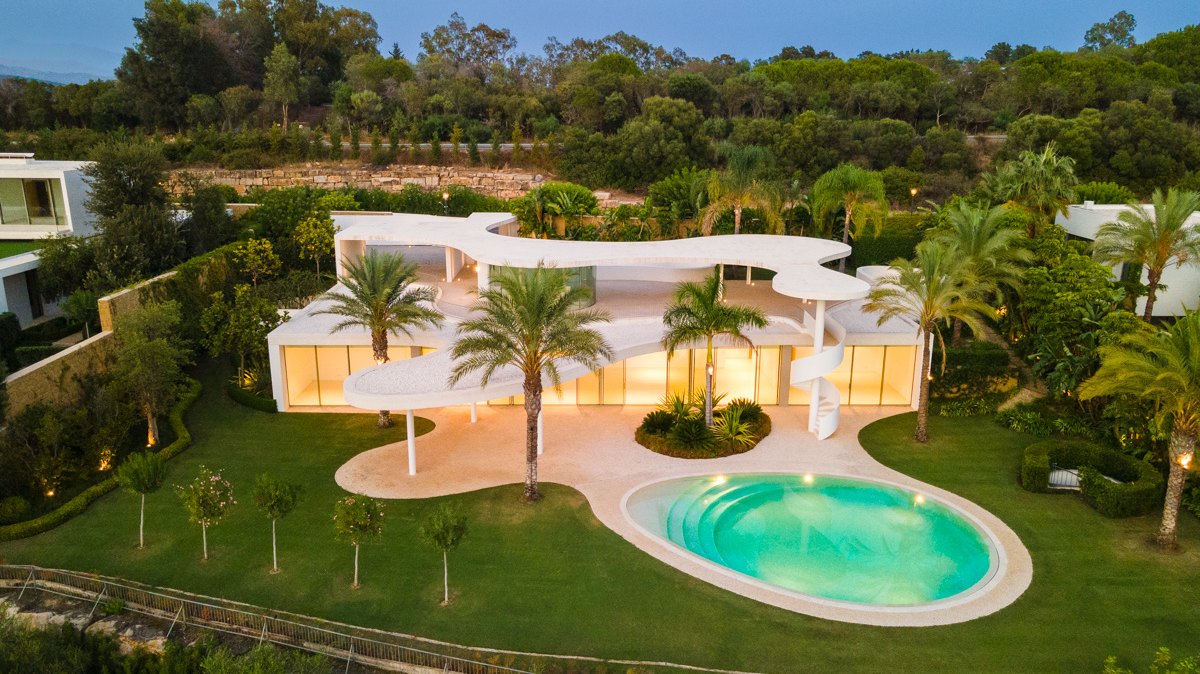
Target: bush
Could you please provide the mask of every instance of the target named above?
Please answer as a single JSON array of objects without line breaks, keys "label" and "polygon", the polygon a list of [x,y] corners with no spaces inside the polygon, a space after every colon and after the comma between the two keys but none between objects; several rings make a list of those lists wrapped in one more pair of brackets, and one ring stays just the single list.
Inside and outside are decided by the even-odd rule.
[{"label": "bush", "polygon": [[665,436],[675,424],[675,415],[668,411],[659,409],[652,411],[645,416],[639,428],[644,432],[652,435]]},{"label": "bush", "polygon": [[726,406],[722,412],[735,412],[739,415],[741,420],[748,423],[754,423],[759,421],[764,415],[762,406],[752,400],[744,398],[737,398],[730,401]]},{"label": "bush", "polygon": [[46,344],[42,345],[29,345],[17,347],[14,351],[14,359],[18,368],[23,368],[38,362],[56,354],[66,349],[68,347],[57,345]]},{"label": "bush", "polygon": [[888,217],[878,237],[865,234],[855,239],[849,263],[854,267],[889,264],[897,258],[912,258],[916,245],[922,241],[926,230],[934,224],[932,216],[922,213],[892,213]]},{"label": "bush", "polygon": [[690,452],[710,451],[716,445],[716,439],[711,429],[707,426],[703,417],[695,416],[689,416],[678,420],[667,434],[667,444],[669,448]]},{"label": "bush", "polygon": [[10,524],[19,521],[26,516],[31,507],[28,501],[22,497],[18,496],[10,496],[0,501],[0,524]]},{"label": "bush", "polygon": [[0,314],[0,354],[7,354],[12,352],[21,340],[22,332],[17,317],[12,312],[4,312]]},{"label": "bush", "polygon": [[948,400],[934,400],[930,402],[931,409],[935,415],[945,417],[968,417],[985,415],[995,413],[997,408],[1006,396],[1002,394],[991,394],[987,395],[957,398]]},{"label": "bush", "polygon": [[228,383],[226,387],[227,393],[231,399],[240,404],[259,411],[271,413],[275,413],[279,410],[275,399],[262,397],[244,389],[238,386],[234,383]]},{"label": "bush", "polygon": [[1136,197],[1132,190],[1113,182],[1092,181],[1075,185],[1076,202],[1092,201],[1097,204],[1118,204],[1123,205],[1135,201]]},{"label": "bush", "polygon": [[935,343],[933,357],[935,377],[931,384],[931,397],[952,398],[963,396],[975,397],[995,391],[1014,375],[1008,354],[1002,346],[986,341],[972,341],[962,346],[947,346],[945,351],[946,365],[944,372],[940,368],[942,349]]},{"label": "bush", "polygon": [[1047,418],[1040,406],[1036,406],[1029,403],[1025,403],[1000,412],[996,416],[996,422],[1003,427],[1015,431],[1037,436],[1049,436],[1053,431],[1052,421]]},{"label": "bush", "polygon": [[1096,511],[1107,517],[1125,517],[1143,515],[1152,511],[1161,503],[1165,481],[1159,471],[1147,463],[1087,441],[1073,440],[1050,440],[1032,444],[1025,450],[1021,470],[1021,485],[1028,491],[1042,493],[1050,490],[1048,482],[1052,467],[1079,470],[1081,497]]},{"label": "bush", "polygon": [[38,344],[52,342],[75,334],[81,331],[82,324],[64,317],[57,317],[21,331],[20,336],[20,342],[27,344]]}]

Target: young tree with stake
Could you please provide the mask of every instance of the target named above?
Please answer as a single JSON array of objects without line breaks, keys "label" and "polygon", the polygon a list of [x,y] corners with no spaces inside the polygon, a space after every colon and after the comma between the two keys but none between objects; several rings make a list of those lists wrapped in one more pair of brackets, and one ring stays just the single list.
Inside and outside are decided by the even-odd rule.
[{"label": "young tree with stake", "polygon": [[203,560],[208,561],[207,540],[207,529],[218,524],[236,502],[233,496],[232,485],[222,477],[220,471],[214,472],[201,464],[198,476],[186,485],[177,485],[176,490],[189,516],[189,522],[202,527]]},{"label": "young tree with stake", "polygon": [[294,510],[302,496],[303,490],[302,485],[282,482],[265,473],[258,477],[255,484],[254,497],[256,503],[262,511],[271,521],[272,551],[272,573],[279,573],[276,539],[276,525],[278,520],[284,517]]},{"label": "young tree with stake", "polygon": [[443,503],[428,517],[422,526],[420,532],[423,539],[429,544],[442,552],[443,565],[444,596],[442,605],[448,605],[450,600],[448,585],[448,552],[458,547],[468,532],[467,518],[456,509]]},{"label": "young tree with stake", "polygon": [[384,516],[383,504],[379,501],[358,495],[350,495],[336,502],[333,517],[337,539],[354,545],[354,570],[352,588],[356,589],[360,587],[359,578],[359,546],[365,541],[378,539],[382,534],[382,520]]},{"label": "young tree with stake", "polygon": [[127,491],[140,496],[139,537],[139,550],[144,548],[145,499],[147,494],[157,491],[161,486],[164,480],[166,471],[164,462],[158,454],[149,452],[141,452],[130,455],[117,469],[115,475],[118,484]]}]

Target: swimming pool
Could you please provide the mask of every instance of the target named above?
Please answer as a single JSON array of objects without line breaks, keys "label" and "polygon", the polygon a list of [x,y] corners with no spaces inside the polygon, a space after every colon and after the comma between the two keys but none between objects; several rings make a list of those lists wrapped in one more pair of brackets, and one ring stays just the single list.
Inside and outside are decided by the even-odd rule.
[{"label": "swimming pool", "polygon": [[835,601],[874,606],[914,606],[948,600],[984,585],[996,572],[997,556],[994,544],[967,518],[927,495],[883,483],[828,475],[755,473],[678,478],[650,484],[628,494],[624,505],[631,520],[653,535],[717,565],[784,590]]}]

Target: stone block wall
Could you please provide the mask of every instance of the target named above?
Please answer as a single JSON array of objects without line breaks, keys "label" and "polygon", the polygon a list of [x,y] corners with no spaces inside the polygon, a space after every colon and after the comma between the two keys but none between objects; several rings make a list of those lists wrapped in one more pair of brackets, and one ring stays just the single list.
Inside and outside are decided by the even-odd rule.
[{"label": "stone block wall", "polygon": [[80,377],[107,369],[114,349],[114,340],[111,332],[102,332],[52,356],[12,374],[6,380],[9,402],[8,416],[12,417],[31,405],[39,402],[58,406],[76,404],[81,394]]}]

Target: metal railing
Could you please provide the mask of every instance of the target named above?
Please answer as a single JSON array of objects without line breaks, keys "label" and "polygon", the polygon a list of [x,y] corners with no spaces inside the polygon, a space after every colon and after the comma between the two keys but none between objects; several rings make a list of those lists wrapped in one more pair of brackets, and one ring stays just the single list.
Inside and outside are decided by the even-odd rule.
[{"label": "metal railing", "polygon": [[338,659],[376,667],[399,664],[466,674],[531,674],[524,670],[434,650],[469,652],[470,649],[399,634],[365,629],[309,617],[262,609],[248,605],[158,588],[153,589],[106,577],[31,566],[0,565],[0,585],[19,590],[18,600],[30,589],[92,602],[92,614],[103,601],[121,601],[123,609],[172,622],[166,637],[179,627],[195,626],[322,654]]}]

